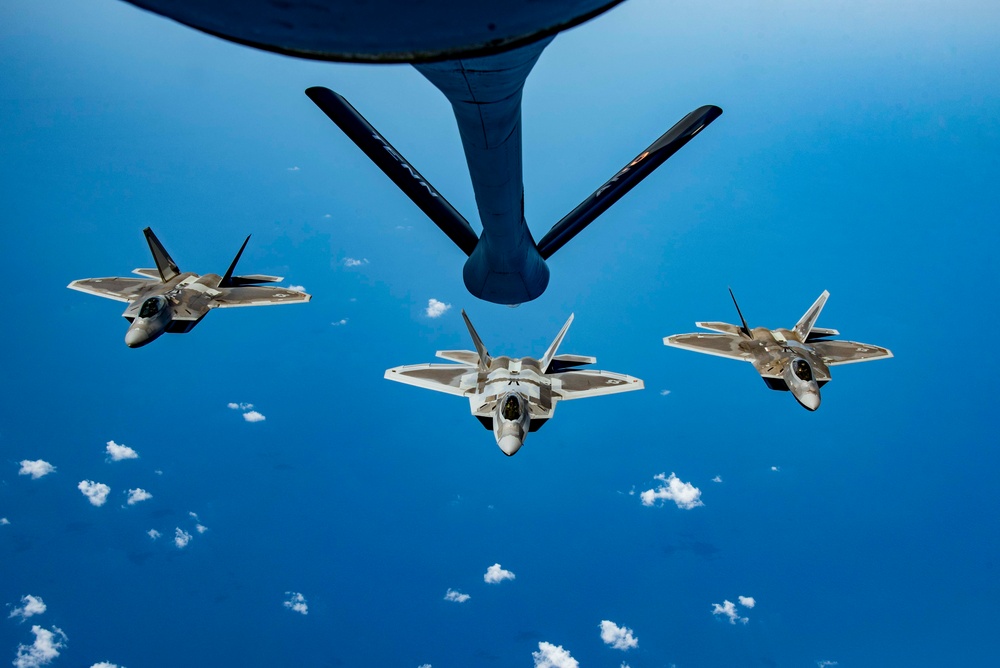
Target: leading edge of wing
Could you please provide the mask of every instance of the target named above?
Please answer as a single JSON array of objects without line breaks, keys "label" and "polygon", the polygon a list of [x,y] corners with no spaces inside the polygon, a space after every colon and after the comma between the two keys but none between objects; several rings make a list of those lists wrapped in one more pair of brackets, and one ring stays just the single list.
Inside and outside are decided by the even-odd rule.
[{"label": "leading edge of wing", "polygon": [[158,284],[160,282],[144,279],[121,277],[111,277],[107,278],[92,278],[75,280],[68,284],[67,288],[94,295],[123,302],[129,302],[137,298],[144,288]]},{"label": "leading edge of wing", "polygon": [[457,396],[465,396],[468,389],[462,386],[462,378],[467,374],[476,372],[478,367],[472,366],[449,364],[419,364],[394,367],[385,371],[384,378],[394,381]]},{"label": "leading edge of wing", "polygon": [[692,333],[665,337],[663,341],[664,345],[706,354],[744,361],[751,362],[752,358],[750,353],[740,349],[739,345],[742,340],[739,336],[727,334],[710,334]]}]

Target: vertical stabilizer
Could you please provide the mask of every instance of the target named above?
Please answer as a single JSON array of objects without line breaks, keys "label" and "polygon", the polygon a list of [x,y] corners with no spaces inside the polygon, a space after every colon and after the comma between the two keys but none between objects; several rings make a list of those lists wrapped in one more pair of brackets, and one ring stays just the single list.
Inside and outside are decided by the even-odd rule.
[{"label": "vertical stabilizer", "polygon": [[540,367],[543,373],[547,373],[552,360],[556,354],[559,346],[566,334],[574,318],[574,314],[571,314],[566,322],[546,351],[540,363]]},{"label": "vertical stabilizer", "polygon": [[247,245],[251,235],[248,235],[225,274],[220,283],[220,287],[232,287],[233,283],[232,279],[233,273]]},{"label": "vertical stabilizer", "polygon": [[729,288],[729,291],[741,321],[741,327],[740,331],[748,337],[752,339],[753,335],[750,330],[744,318],[731,288]]},{"label": "vertical stabilizer", "polygon": [[491,361],[491,358],[486,348],[463,308],[461,313],[466,324],[480,359],[480,370],[488,370]]},{"label": "vertical stabilizer", "polygon": [[794,331],[798,334],[800,341],[806,341],[816,322],[829,296],[829,292],[825,290],[820,296],[802,317],[794,327]]},{"label": "vertical stabilizer", "polygon": [[162,281],[166,282],[180,274],[179,268],[169,255],[155,235],[148,226],[143,231],[149,246]]}]

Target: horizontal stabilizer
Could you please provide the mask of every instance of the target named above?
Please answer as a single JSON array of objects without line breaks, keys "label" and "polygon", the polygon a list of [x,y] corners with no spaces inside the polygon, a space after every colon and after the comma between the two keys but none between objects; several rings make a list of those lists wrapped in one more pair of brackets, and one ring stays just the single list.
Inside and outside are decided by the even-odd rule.
[{"label": "horizontal stabilizer", "polygon": [[739,326],[721,322],[695,322],[697,327],[708,330],[727,334],[738,335],[744,330]]},{"label": "horizontal stabilizer", "polygon": [[546,372],[551,374],[561,372],[569,369],[596,363],[596,357],[573,355],[571,354],[555,355],[549,364]]},{"label": "horizontal stabilizer", "polygon": [[478,367],[480,362],[480,358],[478,353],[473,351],[455,350],[436,351],[436,357],[474,367]]},{"label": "horizontal stabilizer", "polygon": [[806,339],[806,342],[810,342],[820,340],[828,337],[840,335],[839,331],[835,329],[813,327]]},{"label": "horizontal stabilizer", "polygon": [[143,276],[160,280],[161,277],[158,269],[152,268],[137,268],[132,270],[132,273]]},{"label": "horizontal stabilizer", "polygon": [[240,276],[234,276],[230,277],[227,285],[222,287],[234,287],[256,285],[264,283],[275,283],[284,280],[282,277],[254,274]]},{"label": "horizontal stabilizer", "polygon": [[722,108],[706,105],[688,114],[573,210],[551,228],[536,246],[543,259],[547,259],[580,232],[686,144],[699,132],[722,114]]},{"label": "horizontal stabilizer", "polygon": [[466,219],[418,173],[361,114],[340,95],[324,87],[311,87],[304,92],[414,203],[467,255],[471,255],[479,240],[478,236]]}]

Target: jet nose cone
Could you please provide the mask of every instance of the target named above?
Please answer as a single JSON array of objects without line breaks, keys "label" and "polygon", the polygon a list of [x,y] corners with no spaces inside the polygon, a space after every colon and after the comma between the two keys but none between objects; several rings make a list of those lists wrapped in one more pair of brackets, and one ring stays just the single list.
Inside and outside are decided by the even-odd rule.
[{"label": "jet nose cone", "polygon": [[125,342],[128,347],[132,348],[136,348],[148,343],[149,339],[148,331],[138,328],[129,329],[125,336]]},{"label": "jet nose cone", "polygon": [[512,456],[519,450],[522,445],[522,441],[515,436],[511,435],[505,435],[499,439],[498,444],[501,450],[508,456]]},{"label": "jet nose cone", "polygon": [[821,400],[819,393],[804,393],[801,397],[797,397],[800,404],[808,410],[813,411],[817,410],[820,404]]}]

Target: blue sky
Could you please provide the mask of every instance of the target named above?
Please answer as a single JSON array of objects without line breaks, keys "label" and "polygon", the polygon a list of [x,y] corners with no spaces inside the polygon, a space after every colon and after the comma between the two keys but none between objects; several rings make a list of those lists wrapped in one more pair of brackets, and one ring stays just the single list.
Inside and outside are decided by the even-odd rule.
[{"label": "blue sky", "polygon": [[[563,647],[582,666],[922,666],[986,664],[997,655],[998,458],[994,401],[998,221],[1000,217],[1000,9],[992,2],[736,2],[703,7],[635,0],[554,39],[528,80],[524,100],[526,216],[536,237],[687,112],[709,102],[726,114],[552,259],[550,287],[542,298],[513,310],[472,299],[460,281],[463,256],[302,94],[306,86],[325,85],[343,93],[466,216],[474,220],[475,204],[454,122],[445,98],[411,68],[302,62],[225,43],[118,2],[37,0],[0,6],[0,261],[5,270],[4,385],[0,410],[0,592],[0,659],[10,661],[36,638],[32,627],[66,634],[53,666],[299,665],[322,666],[533,666],[541,642]],[[598,367],[644,378],[647,391],[566,404],[508,460],[461,400],[383,381],[389,366],[432,361],[434,350],[471,347],[458,311],[466,308],[491,351],[539,355],[571,311],[577,315],[562,351],[598,356]],[[315,295],[309,306],[214,312],[192,332],[130,351],[120,305],[64,289],[71,279],[122,274],[151,263],[140,229],[150,225],[184,271],[222,272],[249,232],[243,272],[282,274]],[[662,347],[662,336],[693,330],[694,320],[735,320],[726,287],[732,286],[751,326],[791,326],[824,288],[832,294],[818,324],[893,350],[892,361],[836,368],[818,413],[806,413],[787,394],[768,391],[750,367]],[[642,505],[640,495],[672,472],[701,491],[702,506]],[[622,651],[601,641],[602,619],[631,630],[639,646]],[[739,595],[755,598],[743,625],[711,611]],[[82,480],[110,486],[106,504],[93,506],[77,487]],[[22,460],[51,462],[56,471],[35,479],[19,473]],[[109,462],[108,441],[133,447],[139,458]],[[483,575],[496,562],[517,578],[489,585]],[[267,419],[250,423],[230,403],[250,403]],[[423,313],[431,298],[452,305],[439,319]],[[21,614],[28,595],[44,600],[43,614]],[[305,597],[308,615],[284,606],[294,592]],[[146,489],[153,498],[128,506],[128,489]],[[443,600],[448,588],[470,595],[464,603]],[[177,529],[192,536],[184,549],[174,545]]]}]

